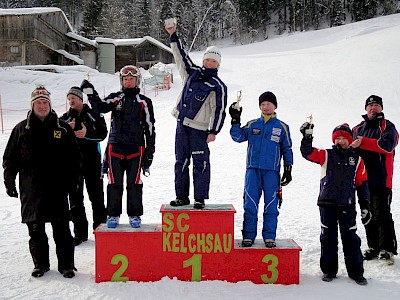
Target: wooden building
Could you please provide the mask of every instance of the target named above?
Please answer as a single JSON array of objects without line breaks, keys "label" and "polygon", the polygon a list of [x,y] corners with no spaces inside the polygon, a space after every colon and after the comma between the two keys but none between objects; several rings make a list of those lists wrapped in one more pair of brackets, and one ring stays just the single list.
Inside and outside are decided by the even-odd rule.
[{"label": "wooden building", "polygon": [[64,65],[79,64],[84,62],[78,58],[70,55],[65,56],[61,50],[71,53],[77,50],[78,45],[74,44],[65,34],[72,29],[71,25],[63,12],[57,8],[26,8],[22,9],[0,9],[0,61],[4,65],[12,66],[15,65],[29,65],[52,64]]},{"label": "wooden building", "polygon": [[22,8],[18,9],[0,9],[0,66],[33,65],[44,65],[49,64],[64,65],[83,64],[102,72],[113,73],[119,70],[123,65],[133,64],[139,67],[147,68],[159,62],[167,64],[173,62],[172,50],[167,46],[151,37],[147,36],[140,38],[124,39],[97,38],[93,41],[75,33],[65,14],[58,8]]}]

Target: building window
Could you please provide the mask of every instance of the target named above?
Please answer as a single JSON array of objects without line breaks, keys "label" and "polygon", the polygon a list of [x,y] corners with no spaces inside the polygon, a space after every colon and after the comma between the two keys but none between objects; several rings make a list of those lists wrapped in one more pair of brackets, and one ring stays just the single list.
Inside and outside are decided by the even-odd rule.
[{"label": "building window", "polygon": [[19,52],[19,46],[11,46],[10,48],[10,52],[14,54],[18,54]]}]

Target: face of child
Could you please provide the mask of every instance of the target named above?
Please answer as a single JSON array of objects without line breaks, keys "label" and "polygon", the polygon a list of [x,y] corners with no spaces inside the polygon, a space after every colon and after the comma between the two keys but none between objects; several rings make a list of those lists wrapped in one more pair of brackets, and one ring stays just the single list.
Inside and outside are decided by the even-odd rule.
[{"label": "face of child", "polygon": [[214,69],[218,68],[219,67],[219,63],[215,60],[210,58],[207,58],[203,60],[203,65],[205,68]]},{"label": "face of child", "polygon": [[274,104],[270,102],[266,101],[263,101],[260,105],[260,109],[262,113],[262,114],[266,115],[270,115],[274,113],[276,108]]},{"label": "face of child", "polygon": [[124,88],[132,88],[136,87],[137,79],[136,77],[132,76],[127,75],[129,76],[124,76],[122,79],[122,84]]},{"label": "face of child", "polygon": [[335,139],[335,145],[338,145],[339,146],[343,149],[348,149],[350,145],[348,140],[344,137],[342,136],[340,136]]}]

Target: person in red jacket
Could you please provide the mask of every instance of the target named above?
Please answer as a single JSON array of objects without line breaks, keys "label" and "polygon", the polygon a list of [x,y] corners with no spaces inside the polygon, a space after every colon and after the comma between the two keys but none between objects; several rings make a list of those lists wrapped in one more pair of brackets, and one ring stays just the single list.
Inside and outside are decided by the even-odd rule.
[{"label": "person in red jacket", "polygon": [[333,131],[332,136],[333,145],[332,149],[317,149],[312,146],[312,132],[313,124],[306,122],[299,128],[303,136],[301,143],[301,152],[303,157],[310,161],[321,165],[320,191],[317,203],[320,211],[321,229],[320,241],[321,247],[320,267],[324,274],[322,280],[326,282],[332,281],[336,276],[338,269],[338,231],[337,226],[339,225],[343,248],[345,262],[348,276],[360,285],[366,285],[367,281],[364,277],[363,259],[360,247],[362,242],[356,232],[356,202],[355,191],[357,191],[363,224],[368,224],[372,218],[369,209],[369,201],[367,177],[363,160],[349,147],[352,140],[352,132],[347,124],[338,125]]},{"label": "person in red jacket", "polygon": [[397,254],[397,241],[395,233],[394,224],[391,212],[393,165],[394,161],[395,149],[398,143],[399,135],[393,123],[386,119],[383,113],[383,102],[381,97],[372,95],[367,98],[365,105],[366,114],[362,116],[364,120],[359,124],[353,128],[353,136],[355,140],[351,145],[364,160],[368,176],[368,183],[371,200],[371,205],[372,221],[365,227],[369,249],[364,252],[364,259],[369,260],[377,258],[393,263],[393,256]]}]

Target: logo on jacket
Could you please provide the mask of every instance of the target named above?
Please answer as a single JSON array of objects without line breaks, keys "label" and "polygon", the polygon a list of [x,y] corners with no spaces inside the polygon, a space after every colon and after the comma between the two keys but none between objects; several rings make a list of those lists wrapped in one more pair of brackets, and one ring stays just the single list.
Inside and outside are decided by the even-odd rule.
[{"label": "logo on jacket", "polygon": [[279,143],[282,130],[281,128],[273,128],[272,130],[271,141],[273,141],[277,143]]},{"label": "logo on jacket", "polygon": [[252,130],[252,134],[255,135],[260,135],[261,133],[261,129],[253,128]]},{"label": "logo on jacket", "polygon": [[116,106],[116,110],[121,110],[122,108],[122,101],[119,101],[118,99]]},{"label": "logo on jacket", "polygon": [[349,165],[354,166],[355,165],[355,161],[354,157],[349,157]]},{"label": "logo on jacket", "polygon": [[59,139],[61,138],[61,131],[57,131],[55,130],[53,134],[54,138]]}]

